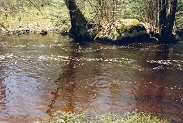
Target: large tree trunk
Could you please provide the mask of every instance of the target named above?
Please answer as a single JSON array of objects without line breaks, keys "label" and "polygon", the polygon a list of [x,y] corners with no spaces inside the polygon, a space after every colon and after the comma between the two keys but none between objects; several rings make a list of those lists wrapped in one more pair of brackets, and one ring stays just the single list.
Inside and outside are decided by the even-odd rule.
[{"label": "large tree trunk", "polygon": [[175,20],[176,9],[177,5],[177,0],[170,0],[170,11],[168,16],[167,17],[166,30],[166,34],[168,37],[172,36],[172,32]]},{"label": "large tree trunk", "polygon": [[[168,42],[174,40],[174,37],[172,33],[175,20],[176,9],[177,5],[177,0],[170,0],[170,4],[168,9],[167,6],[168,8],[168,0],[159,0],[159,11],[160,9],[159,14],[159,28],[160,40],[166,42]],[[169,10],[169,12],[167,15],[167,11]]]},{"label": "large tree trunk", "polygon": [[167,9],[167,0],[159,0],[159,31],[160,37],[165,34],[162,34],[165,32],[166,26],[166,19],[167,11],[166,13]]},{"label": "large tree trunk", "polygon": [[75,2],[75,0],[65,0],[65,2],[69,11],[70,15],[71,24],[72,28],[71,26],[70,32],[74,37],[74,38],[82,40],[86,38],[87,38],[88,23],[84,16],[78,7]]}]

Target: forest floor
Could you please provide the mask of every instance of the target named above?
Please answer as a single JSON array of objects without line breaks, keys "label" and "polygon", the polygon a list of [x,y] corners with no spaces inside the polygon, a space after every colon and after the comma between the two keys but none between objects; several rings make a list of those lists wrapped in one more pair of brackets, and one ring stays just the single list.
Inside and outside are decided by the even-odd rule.
[{"label": "forest floor", "polygon": [[24,8],[23,10],[19,11],[9,11],[1,10],[0,13],[0,36],[23,35],[28,34],[45,34],[54,32],[55,33],[61,33],[68,30],[70,28],[69,15],[68,11],[66,7],[62,6],[55,7],[45,6],[46,7],[42,7],[39,9],[33,8],[35,7],[29,8]]},{"label": "forest floor", "polygon": [[[45,6],[37,8],[32,6],[33,7],[29,7],[27,6],[22,9],[17,10],[11,9],[0,8],[0,36],[22,35],[35,34],[40,34],[44,35],[48,33],[61,33],[68,32],[71,26],[70,23],[69,12],[65,5],[66,4],[57,4],[59,5],[55,5]],[[149,27],[148,22],[143,24],[146,28],[148,33]],[[177,32],[177,34],[183,35],[183,30],[181,29],[180,28]],[[88,11],[85,11],[85,13],[88,17],[90,15]]]}]

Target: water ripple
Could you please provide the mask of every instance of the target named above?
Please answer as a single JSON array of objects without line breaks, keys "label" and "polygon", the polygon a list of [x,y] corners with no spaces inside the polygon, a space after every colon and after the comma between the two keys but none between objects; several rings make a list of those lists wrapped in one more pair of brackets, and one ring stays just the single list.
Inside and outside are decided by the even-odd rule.
[{"label": "water ripple", "polygon": [[152,68],[155,69],[162,69],[166,68],[167,69],[172,69],[183,70],[183,60],[148,60],[145,62],[152,64],[153,64],[157,67]]}]

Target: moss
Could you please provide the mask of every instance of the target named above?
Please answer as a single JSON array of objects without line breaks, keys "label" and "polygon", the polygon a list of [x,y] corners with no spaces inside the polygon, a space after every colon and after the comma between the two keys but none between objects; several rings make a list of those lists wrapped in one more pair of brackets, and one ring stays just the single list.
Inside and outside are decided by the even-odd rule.
[{"label": "moss", "polygon": [[117,31],[119,35],[126,31],[126,29],[127,31],[129,27],[123,24],[117,29]]},{"label": "moss", "polygon": [[121,31],[119,33],[121,34],[126,31],[133,31],[135,28],[136,30],[141,29],[145,27],[136,19],[125,19],[123,20],[122,21],[123,24],[120,26],[119,30]]},{"label": "moss", "polygon": [[113,22],[103,26],[103,29],[96,35],[95,39],[101,38],[105,40],[108,39],[114,41],[118,40],[118,39],[121,35],[125,35],[123,34],[127,32],[132,33],[136,30],[137,32],[143,30],[145,30],[144,26],[137,20],[135,19],[124,19],[122,20]]}]

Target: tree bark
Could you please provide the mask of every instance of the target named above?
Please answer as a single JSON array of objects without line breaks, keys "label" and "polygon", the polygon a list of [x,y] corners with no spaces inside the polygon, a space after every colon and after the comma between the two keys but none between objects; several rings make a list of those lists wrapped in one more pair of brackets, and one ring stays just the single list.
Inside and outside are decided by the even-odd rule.
[{"label": "tree bark", "polygon": [[86,38],[87,37],[88,23],[84,16],[76,4],[75,0],[65,0],[65,2],[70,14],[71,26],[70,32],[74,38],[81,40]]},{"label": "tree bark", "polygon": [[167,0],[159,0],[159,28],[160,38],[162,36],[165,31],[166,25],[166,19],[167,11],[166,13],[167,9]]},{"label": "tree bark", "polygon": [[[172,33],[175,20],[176,9],[177,5],[177,0],[170,0],[169,3],[170,3],[168,6],[168,0],[159,0],[159,27],[160,40],[165,42],[169,42],[170,41],[175,40],[175,39]],[[169,10],[169,13],[166,12]]]},{"label": "tree bark", "polygon": [[166,35],[170,37],[172,34],[172,32],[175,20],[176,9],[177,5],[177,0],[170,0],[170,11],[168,16],[167,17],[166,31]]}]

